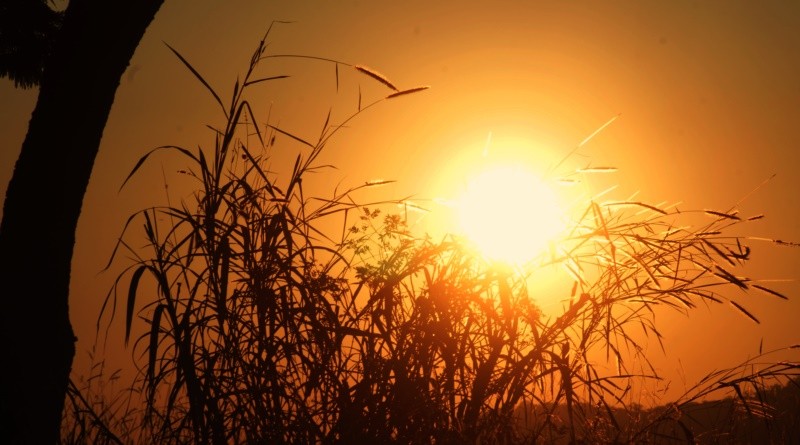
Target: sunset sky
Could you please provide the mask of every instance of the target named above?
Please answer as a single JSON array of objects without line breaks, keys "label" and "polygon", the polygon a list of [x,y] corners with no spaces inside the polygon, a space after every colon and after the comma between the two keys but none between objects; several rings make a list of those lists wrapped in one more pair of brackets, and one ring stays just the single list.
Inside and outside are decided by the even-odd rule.
[{"label": "sunset sky", "polygon": [[[72,272],[71,315],[79,341],[75,369],[80,372],[92,343],[97,312],[123,262],[100,274],[127,217],[140,208],[166,202],[162,164],[174,203],[191,194],[175,173],[183,166],[167,157],[157,158],[118,193],[119,186],[141,156],[158,145],[210,146],[213,140],[206,124],[221,124],[223,117],[210,96],[163,43],[181,52],[226,99],[271,20],[294,21],[273,28],[268,53],[317,56],[367,66],[383,73],[401,88],[430,85],[429,90],[382,103],[357,118],[333,142],[321,159],[339,169],[325,173],[319,184],[357,185],[377,178],[398,180],[363,197],[369,199],[412,196],[436,212],[437,198],[452,199],[489,163],[518,164],[542,176],[579,143],[616,115],[620,117],[578,150],[564,167],[615,166],[618,172],[584,179],[580,189],[591,195],[615,183],[614,198],[624,199],[638,191],[637,200],[655,204],[680,202],[678,208],[727,210],[748,195],[738,208],[747,216],[765,213],[767,218],[749,226],[746,234],[800,242],[800,143],[800,3],[781,1],[435,1],[210,1],[179,2],[167,0],[147,32],[123,78],[107,125],[81,215]],[[650,344],[651,359],[678,391],[715,368],[732,366],[757,353],[762,338],[765,350],[799,343],[800,283],[776,282],[769,285],[791,297],[790,302],[754,293],[742,301],[763,323],[754,324],[728,306],[700,307],[687,317],[672,312],[658,315],[667,351]],[[265,65],[264,74],[292,76],[254,90],[255,111],[287,131],[313,140],[318,136],[330,107],[334,123],[355,110],[360,84],[365,103],[388,92],[355,71],[342,71],[338,93],[332,64],[303,59],[273,59]],[[38,91],[17,89],[5,78],[0,83],[0,189],[4,196]],[[800,279],[800,250],[755,242],[753,263],[743,273],[766,279]],[[286,160],[296,155],[300,146],[285,142]],[[420,230],[443,230],[441,226],[421,226]],[[122,350],[122,338],[108,348]],[[774,174],[757,192],[747,195]]]}]

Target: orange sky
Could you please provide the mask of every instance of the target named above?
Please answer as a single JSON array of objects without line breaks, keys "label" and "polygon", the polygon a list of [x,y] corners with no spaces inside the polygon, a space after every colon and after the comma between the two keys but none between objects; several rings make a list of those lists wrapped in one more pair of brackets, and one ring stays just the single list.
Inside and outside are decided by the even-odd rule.
[{"label": "orange sky", "polygon": [[[374,178],[398,179],[398,184],[380,189],[387,196],[439,197],[468,174],[453,166],[479,156],[490,133],[497,156],[519,156],[536,169],[545,169],[610,118],[621,113],[620,118],[579,151],[581,162],[619,167],[619,173],[602,180],[617,183],[620,199],[639,190],[638,199],[652,203],[683,201],[681,208],[727,209],[773,173],[778,176],[740,206],[744,214],[766,213],[767,219],[750,228],[753,235],[800,241],[800,157],[796,131],[800,117],[800,4],[780,1],[660,2],[421,1],[279,2],[260,0],[228,2],[167,0],[143,39],[119,88],[84,204],[73,263],[71,309],[78,336],[78,372],[93,339],[94,321],[100,304],[119,269],[99,275],[127,216],[142,207],[165,202],[160,160],[168,174],[180,168],[161,157],[118,194],[117,189],[138,158],[156,145],[173,144],[191,148],[212,142],[205,124],[221,122],[213,101],[161,42],[180,50],[226,98],[270,20],[292,20],[297,23],[277,27],[272,35],[270,52],[318,56],[367,65],[387,75],[402,88],[431,84],[431,90],[384,104],[359,117],[323,155],[340,169],[328,178],[353,186]],[[668,348],[665,356],[654,344],[651,356],[660,370],[682,388],[681,371],[689,384],[711,369],[733,365],[756,353],[762,337],[766,349],[800,343],[796,328],[800,307],[800,284],[780,282],[773,287],[792,296],[789,302],[754,294],[746,301],[763,323],[756,326],[728,307],[695,310],[689,318],[674,314],[658,315]],[[293,76],[258,90],[262,116],[272,102],[271,120],[287,130],[313,138],[319,133],[329,107],[335,104],[334,117],[342,117],[355,106],[358,81],[365,86],[364,96],[379,91],[353,73],[343,73],[341,90],[336,96],[331,65],[286,59],[266,68],[269,73]],[[4,193],[35,102],[36,91],[15,90],[7,79],[0,82],[0,190]],[[763,278],[800,278],[800,251],[756,244],[754,263],[745,272]]]}]

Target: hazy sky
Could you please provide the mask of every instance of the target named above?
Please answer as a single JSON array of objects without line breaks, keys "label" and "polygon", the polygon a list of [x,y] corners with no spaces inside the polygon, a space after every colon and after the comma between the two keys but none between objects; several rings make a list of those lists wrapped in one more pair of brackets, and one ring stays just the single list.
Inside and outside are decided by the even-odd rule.
[{"label": "hazy sky", "polygon": [[[750,227],[748,234],[800,241],[800,157],[796,135],[800,116],[800,3],[783,1],[547,1],[193,1],[167,0],[144,36],[118,91],[84,203],[73,264],[71,310],[79,339],[77,371],[92,343],[96,313],[122,262],[110,272],[100,274],[127,216],[142,207],[165,202],[162,166],[167,175],[173,201],[187,195],[173,173],[182,166],[160,157],[118,194],[117,188],[141,155],[157,145],[209,146],[212,140],[205,124],[221,123],[221,114],[208,94],[163,44],[177,48],[226,99],[268,24],[274,20],[295,21],[272,30],[270,53],[311,55],[367,65],[385,74],[402,88],[430,84],[431,90],[379,105],[355,120],[322,157],[339,168],[324,180],[352,185],[374,178],[397,179],[398,184],[379,190],[389,196],[444,197],[480,167],[479,155],[491,133],[493,156],[515,159],[543,171],[614,115],[621,117],[578,152],[583,164],[616,166],[621,170],[610,178],[622,198],[638,191],[638,199],[651,203],[682,202],[681,208],[728,209],[774,173],[775,178],[739,206],[746,215],[766,213],[766,219]],[[756,326],[728,307],[699,308],[688,318],[675,314],[658,315],[667,348],[666,356],[653,344],[651,355],[660,370],[682,387],[681,374],[689,384],[713,368],[731,366],[756,353],[762,337],[766,349],[800,343],[796,327],[800,306],[800,286],[796,283],[773,283],[793,299],[788,302],[753,293],[744,301],[763,323]],[[257,111],[285,129],[312,139],[318,135],[329,107],[339,121],[356,107],[359,83],[365,98],[386,93],[354,72],[342,72],[340,91],[336,93],[333,66],[311,60],[273,60],[263,72],[293,76],[257,90]],[[11,81],[0,80],[0,190],[4,193],[36,99],[36,91],[15,90]],[[754,264],[745,271],[760,278],[800,278],[800,252],[756,243]]]}]

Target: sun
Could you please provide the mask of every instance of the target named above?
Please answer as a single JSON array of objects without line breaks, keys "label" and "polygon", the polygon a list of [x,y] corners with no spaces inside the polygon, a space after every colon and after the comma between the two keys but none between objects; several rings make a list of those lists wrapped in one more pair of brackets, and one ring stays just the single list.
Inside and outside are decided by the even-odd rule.
[{"label": "sun", "polygon": [[503,166],[492,168],[477,174],[467,184],[456,204],[458,223],[462,233],[483,255],[492,260],[519,265],[530,261],[546,250],[549,242],[554,240],[564,229],[564,218],[556,194],[532,172],[520,166]]}]

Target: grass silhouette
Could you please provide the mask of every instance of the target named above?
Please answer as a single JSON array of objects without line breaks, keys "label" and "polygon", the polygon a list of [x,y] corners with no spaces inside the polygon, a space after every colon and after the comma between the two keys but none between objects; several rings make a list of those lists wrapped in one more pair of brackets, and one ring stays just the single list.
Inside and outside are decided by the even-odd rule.
[{"label": "grass silhouette", "polygon": [[[742,410],[752,415],[769,413],[763,391],[798,374],[797,362],[751,362],[712,374],[667,409],[644,414],[627,399],[631,382],[657,378],[637,338],[660,338],[653,309],[664,306],[684,311],[703,303],[727,303],[754,321],[759,321],[742,303],[728,296],[727,289],[756,290],[774,298],[785,295],[735,273],[751,256],[748,238],[726,234],[749,220],[732,211],[678,212],[639,202],[589,203],[550,261],[566,269],[572,277],[563,296],[568,303],[557,316],[545,316],[529,293],[526,274],[490,264],[455,238],[437,242],[410,233],[403,218],[385,210],[402,199],[359,204],[353,195],[357,190],[384,184],[380,181],[345,190],[333,189],[330,196],[307,196],[302,178],[328,167],[316,161],[333,136],[354,118],[381,101],[425,90],[425,86],[399,90],[387,77],[367,67],[320,59],[336,66],[337,85],[341,66],[387,87],[387,95],[358,109],[340,124],[330,125],[330,113],[319,138],[313,142],[257,118],[245,95],[253,85],[285,77],[256,78],[258,65],[275,56],[266,53],[269,30],[260,42],[228,106],[187,60],[172,50],[210,93],[225,113],[224,127],[215,130],[214,148],[193,150],[169,145],[150,151],[135,165],[126,183],[153,154],[166,151],[181,155],[189,166],[182,172],[197,181],[193,203],[147,209],[130,216],[111,261],[125,251],[135,259],[119,276],[104,308],[115,312],[118,293],[124,295],[126,340],[132,339],[138,379],[117,398],[95,400],[102,367],[82,387],[72,384],[64,421],[64,443],[564,443],[694,441],[692,425],[680,414],[710,394],[733,394]],[[284,178],[266,168],[274,146],[288,140],[304,145],[306,152],[297,156],[291,172]],[[134,248],[125,235],[133,221],[143,222],[146,248]],[[700,214],[710,217],[708,224],[687,230],[677,221]],[[149,328],[134,333],[136,316]],[[331,219],[342,225],[334,236],[329,229]]]}]

